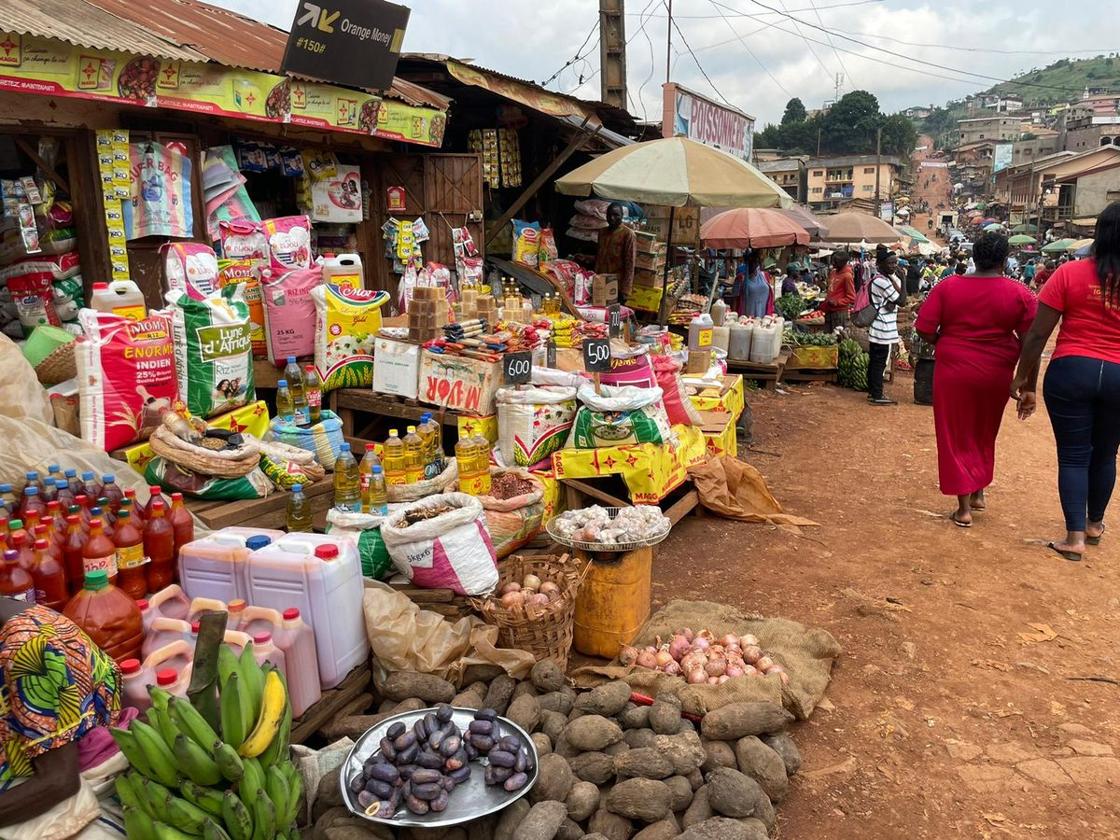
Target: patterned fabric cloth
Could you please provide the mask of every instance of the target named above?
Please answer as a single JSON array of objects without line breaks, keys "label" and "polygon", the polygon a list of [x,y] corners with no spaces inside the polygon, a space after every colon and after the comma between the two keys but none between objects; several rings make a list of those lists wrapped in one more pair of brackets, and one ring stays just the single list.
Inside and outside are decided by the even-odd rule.
[{"label": "patterned fabric cloth", "polygon": [[33,773],[31,761],[45,753],[76,741],[96,727],[115,723],[120,713],[122,679],[118,666],[71,620],[46,607],[33,606],[10,619],[0,629],[0,792]]}]

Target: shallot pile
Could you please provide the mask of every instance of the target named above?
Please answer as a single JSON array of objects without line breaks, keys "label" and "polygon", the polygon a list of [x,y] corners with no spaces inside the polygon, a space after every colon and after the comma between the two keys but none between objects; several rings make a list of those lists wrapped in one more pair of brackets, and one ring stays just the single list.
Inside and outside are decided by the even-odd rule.
[{"label": "shallot pile", "polygon": [[607,509],[595,505],[584,509],[568,511],[556,518],[553,527],[557,536],[579,542],[606,544],[614,544],[640,542],[663,534],[669,530],[671,523],[657,506],[639,505],[621,509],[613,519]]},{"label": "shallot pile", "polygon": [[560,599],[561,593],[560,586],[554,582],[542,579],[538,576],[533,574],[526,574],[521,582],[508,582],[499,588],[499,601],[505,609],[518,609],[526,606],[541,607],[546,607],[551,603]]},{"label": "shallot pile", "polygon": [[639,649],[628,645],[623,645],[618,658],[623,666],[635,665],[682,677],[690,684],[721,684],[735,677],[747,675],[762,676],[776,673],[784,686],[789,683],[789,677],[784,668],[762,650],[756,637],[751,634],[742,635],[726,634],[718,638],[706,629],[695,633],[689,628],[677,629],[668,642],[663,643],[660,636],[656,637],[656,644]]}]

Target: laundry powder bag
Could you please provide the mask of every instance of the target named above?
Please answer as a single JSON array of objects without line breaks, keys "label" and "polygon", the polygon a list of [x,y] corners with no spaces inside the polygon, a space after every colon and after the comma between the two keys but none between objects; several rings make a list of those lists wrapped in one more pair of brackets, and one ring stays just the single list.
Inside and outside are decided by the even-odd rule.
[{"label": "laundry powder bag", "polygon": [[173,318],[175,353],[180,395],[193,416],[208,418],[244,405],[255,400],[252,352],[252,330],[248,307],[242,298],[240,289],[235,286],[223,289],[220,295],[194,301],[187,294],[168,294]]},{"label": "laundry powder bag", "polygon": [[153,311],[143,320],[135,321],[122,316],[82,308],[78,318],[85,334],[76,343],[82,439],[109,452],[145,438],[160,424],[162,416],[178,398],[172,316],[165,311]]},{"label": "laundry powder bag", "polygon": [[373,379],[373,358],[374,342],[382,323],[381,307],[391,298],[387,291],[374,291],[330,284],[323,284],[312,289],[310,293],[316,310],[315,347],[315,361],[324,391],[347,387],[370,387]]}]

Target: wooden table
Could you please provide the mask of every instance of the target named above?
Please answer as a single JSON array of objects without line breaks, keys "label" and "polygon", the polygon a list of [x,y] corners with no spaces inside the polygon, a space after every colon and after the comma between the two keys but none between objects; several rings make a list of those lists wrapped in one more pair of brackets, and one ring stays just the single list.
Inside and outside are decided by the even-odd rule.
[{"label": "wooden table", "polygon": [[371,690],[372,672],[369,664],[365,663],[354,668],[338,686],[324,691],[320,700],[305,710],[302,716],[292,722],[291,743],[303,743],[325,725],[338,717],[366,712],[365,708],[347,710],[346,707],[359,699],[361,695]]},{"label": "wooden table", "polygon": [[[377,393],[369,389],[350,388],[332,391],[329,395],[330,407],[339,417],[343,424],[343,434],[348,438],[375,439],[379,440],[385,437],[384,430],[377,428],[382,423],[376,418],[393,418],[418,422],[423,414],[428,413],[444,426],[457,429],[459,412],[421,404],[414,400]],[[362,414],[375,415],[375,418],[361,417]]]},{"label": "wooden table", "polygon": [[765,389],[773,389],[781,379],[790,355],[789,350],[783,350],[774,363],[765,365],[746,361],[728,358],[726,362],[728,370],[741,373],[744,378],[759,381]]},{"label": "wooden table", "polygon": [[[215,501],[188,499],[186,503],[189,510],[208,528],[216,530],[232,525],[276,529],[286,529],[287,504],[291,494],[286,491],[275,491],[263,499],[228,501]],[[327,511],[333,503],[333,478],[329,477],[304,487],[303,491],[312,507],[314,527],[319,531],[325,528]]]}]

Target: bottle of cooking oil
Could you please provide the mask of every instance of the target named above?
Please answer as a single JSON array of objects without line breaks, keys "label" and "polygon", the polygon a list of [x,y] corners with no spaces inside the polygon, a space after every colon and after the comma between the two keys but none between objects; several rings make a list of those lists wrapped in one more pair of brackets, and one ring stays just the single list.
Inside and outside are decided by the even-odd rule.
[{"label": "bottle of cooking oil", "polygon": [[379,465],[374,465],[371,470],[368,494],[363,500],[363,506],[367,497],[369,506],[368,513],[384,516],[388,514],[388,499],[387,488],[383,468]]},{"label": "bottle of cooking oil", "polygon": [[373,467],[380,467],[380,460],[376,453],[374,443],[367,443],[365,447],[365,454],[359,465],[359,488],[361,499],[361,508],[363,513],[370,513],[370,507],[368,495],[370,491],[370,479]]},{"label": "bottle of cooking oil", "polygon": [[406,483],[413,484],[423,480],[425,472],[425,447],[423,439],[418,434],[415,426],[408,426],[406,435],[403,440],[405,449],[406,469]]},{"label": "bottle of cooking oil", "polygon": [[397,429],[390,429],[389,436],[383,447],[382,465],[384,470],[387,485],[402,485],[407,483],[405,449],[403,441],[399,438]]},{"label": "bottle of cooking oil", "polygon": [[284,373],[292,399],[295,424],[303,428],[311,424],[310,411],[305,390],[303,373],[298,364],[295,356],[288,356]]},{"label": "bottle of cooking oil", "polygon": [[291,393],[286,380],[280,379],[277,383],[277,393],[276,397],[277,415],[283,423],[291,425],[295,423],[295,418],[294,414],[295,410]]},{"label": "bottle of cooking oil", "polygon": [[476,488],[476,495],[489,495],[491,488],[490,464],[491,446],[489,440],[480,434],[473,439],[475,458]]},{"label": "bottle of cooking oil", "polygon": [[292,486],[287,505],[287,529],[289,533],[306,532],[311,532],[313,516],[310,503],[303,494],[303,488],[301,484],[296,484]]},{"label": "bottle of cooking oil", "polygon": [[340,510],[352,512],[359,512],[361,508],[359,470],[358,465],[351,452],[349,443],[341,443],[340,452],[335,464],[334,477],[334,507]]},{"label": "bottle of cooking oil", "polygon": [[422,415],[420,424],[417,429],[418,433],[424,442],[424,448],[425,478],[431,479],[440,475],[443,470],[443,456],[440,424],[434,420],[431,414],[426,412]]},{"label": "bottle of cooking oil", "polygon": [[478,477],[475,439],[468,436],[461,436],[456,443],[454,448],[459,477],[459,486],[460,492],[475,495],[475,486]]}]

